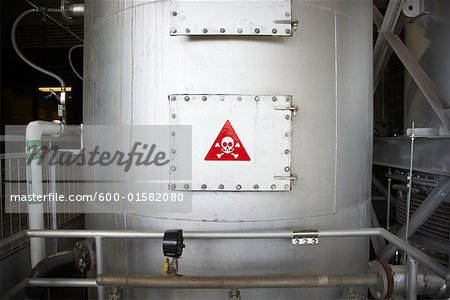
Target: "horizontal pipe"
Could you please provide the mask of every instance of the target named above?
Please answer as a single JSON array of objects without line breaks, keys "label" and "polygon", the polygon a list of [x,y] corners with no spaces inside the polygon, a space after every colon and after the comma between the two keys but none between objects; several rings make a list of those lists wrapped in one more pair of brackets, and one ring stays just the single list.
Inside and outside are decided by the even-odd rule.
[{"label": "horizontal pipe", "polygon": [[[380,236],[382,237],[413,257],[418,261],[429,268],[441,277],[445,279],[447,275],[447,270],[440,264],[422,252],[383,228],[360,228],[362,229],[338,230],[319,230],[318,233],[319,238],[341,237],[365,237]],[[52,238],[56,237],[71,238],[93,238],[97,237],[108,238],[151,239],[162,239],[165,231],[130,231],[108,230],[28,230],[26,234],[30,237],[41,237]],[[262,231],[183,231],[183,235],[185,239],[292,239],[292,230],[268,230]],[[312,230],[304,230],[305,234],[309,234]],[[297,234],[300,231],[296,230]]]},{"label": "horizontal pipe", "polygon": [[0,240],[0,249],[2,249],[15,243],[23,239],[27,238],[27,232],[26,230],[22,230],[22,231],[16,233],[4,239]]},{"label": "horizontal pipe", "polygon": [[86,279],[72,278],[27,278],[27,286],[38,287],[96,287],[97,285],[95,278],[90,279],[90,278]]},{"label": "horizontal pipe", "polygon": [[97,284],[104,286],[134,287],[138,288],[201,289],[231,289],[274,288],[303,288],[326,287],[374,286],[378,285],[378,279],[376,274],[345,275],[325,275],[303,276],[282,276],[278,277],[274,276],[218,276],[210,277],[188,276],[157,276],[135,275],[122,275],[102,274],[97,277]]}]

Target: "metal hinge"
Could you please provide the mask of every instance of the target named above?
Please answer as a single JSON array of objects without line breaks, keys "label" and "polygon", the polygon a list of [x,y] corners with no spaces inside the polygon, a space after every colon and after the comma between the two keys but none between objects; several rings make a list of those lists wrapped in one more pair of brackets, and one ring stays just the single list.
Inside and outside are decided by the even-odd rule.
[{"label": "metal hinge", "polygon": [[293,20],[274,20],[274,23],[277,24],[290,25],[292,26],[292,30],[296,30],[298,27],[299,21],[295,19]]},{"label": "metal hinge", "polygon": [[295,181],[299,178],[298,177],[296,174],[292,174],[288,176],[274,176],[274,179],[277,180],[288,180]]},{"label": "metal hinge", "polygon": [[292,232],[292,244],[295,245],[317,245],[319,242],[319,237],[318,230],[303,230],[293,229]]},{"label": "metal hinge", "polygon": [[291,103],[291,105],[287,107],[275,107],[275,110],[289,110],[293,113],[294,117],[296,115],[298,110],[299,110],[299,107],[296,105]]}]

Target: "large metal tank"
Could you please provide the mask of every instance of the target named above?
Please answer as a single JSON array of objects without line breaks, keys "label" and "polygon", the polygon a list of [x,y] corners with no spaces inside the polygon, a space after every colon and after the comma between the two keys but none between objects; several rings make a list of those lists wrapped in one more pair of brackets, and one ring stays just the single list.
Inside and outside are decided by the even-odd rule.
[{"label": "large metal tank", "polygon": [[[424,70],[436,86],[439,91],[447,101],[447,107],[450,107],[450,87],[448,80],[450,73],[450,59],[448,54],[450,50],[450,36],[449,32],[450,24],[450,2],[443,0],[425,0],[423,6],[425,13],[417,18],[413,21],[405,25],[405,43],[408,48]],[[404,124],[405,128],[411,128],[411,123],[415,121],[415,127],[430,128],[434,128],[439,129],[439,135],[450,135],[450,129],[445,128],[428,102],[407,72],[405,75],[405,93]]]},{"label": "large metal tank", "polygon": [[[173,1],[87,1],[85,11],[84,124],[134,124],[139,125],[170,124],[168,94],[213,94],[292,95],[293,102],[300,108],[292,123],[291,152],[293,172],[299,177],[287,191],[232,192],[216,191],[192,191],[192,212],[167,215],[150,211],[88,216],[89,228],[143,229],[230,230],[295,228],[354,228],[367,227],[367,207],[370,202],[372,143],[372,4],[370,0],[338,1],[292,1],[291,17],[299,21],[297,30],[290,36],[203,36],[191,37],[174,35],[171,23]],[[367,238],[336,239],[319,242],[319,246],[297,247],[286,241],[188,241],[181,262],[181,273],[188,275],[254,275],[339,273],[344,274],[361,272],[367,269],[369,243]],[[109,241],[105,246],[105,272],[161,274],[163,258],[160,241]],[[124,291],[129,299],[225,299],[227,290],[158,290],[131,289]],[[242,299],[338,298],[343,292],[339,289],[241,290]],[[193,149],[201,143],[193,130]],[[272,142],[268,140],[246,141],[254,145]],[[205,118],[206,111],[197,110],[198,119]],[[258,11],[259,1],[247,1]],[[218,1],[201,2],[210,4],[213,10]],[[93,137],[85,136],[87,144]],[[204,141],[209,147],[213,141]]]}]

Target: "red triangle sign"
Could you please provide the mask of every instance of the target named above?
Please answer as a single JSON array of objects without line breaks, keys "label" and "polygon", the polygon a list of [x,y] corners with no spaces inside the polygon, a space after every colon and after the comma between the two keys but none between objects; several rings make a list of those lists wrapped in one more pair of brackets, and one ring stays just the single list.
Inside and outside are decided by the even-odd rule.
[{"label": "red triangle sign", "polygon": [[216,161],[250,161],[250,158],[243,145],[231,124],[229,120],[227,120],[221,130],[210,149],[205,158],[205,160]]}]

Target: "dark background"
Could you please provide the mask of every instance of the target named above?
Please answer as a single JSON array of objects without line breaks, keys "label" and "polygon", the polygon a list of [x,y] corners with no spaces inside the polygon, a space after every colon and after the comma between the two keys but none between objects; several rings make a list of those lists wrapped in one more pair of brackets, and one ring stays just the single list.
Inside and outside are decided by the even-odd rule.
[{"label": "dark background", "polygon": [[[52,120],[57,119],[57,100],[53,97],[43,99],[49,94],[38,91],[38,87],[59,87],[59,82],[52,78],[34,69],[21,60],[12,47],[11,38],[11,29],[16,18],[24,11],[33,7],[24,0],[2,0],[0,5],[1,17],[1,90],[1,134],[4,134],[4,125],[25,125],[34,120]],[[22,52],[34,63],[55,73],[64,79],[67,87],[72,87],[72,92],[67,94],[67,124],[82,124],[82,82],[74,73],[69,66],[68,55],[69,49],[73,46],[81,43],[50,20],[45,18],[41,12],[26,16],[22,21],[17,31],[17,42]],[[78,72],[82,74],[82,66],[83,48],[77,48],[72,53],[72,61]],[[47,7],[58,8],[60,4],[59,0],[35,0],[31,2],[40,7]],[[68,25],[68,28],[79,36],[83,38],[83,25],[79,23]],[[50,15],[67,26],[60,13],[54,13]]]}]

